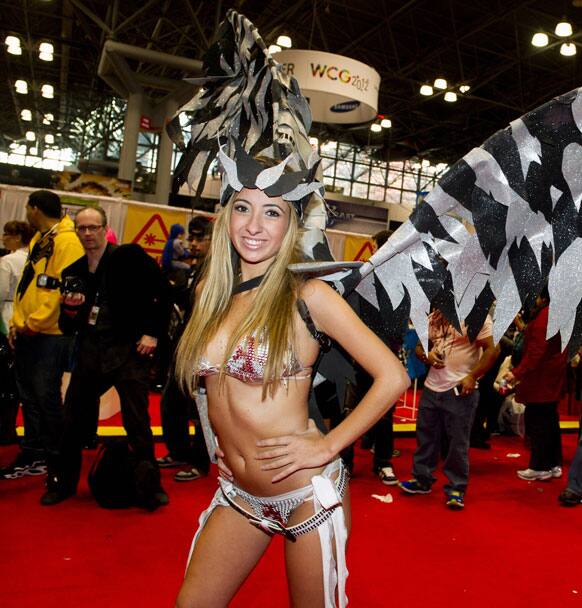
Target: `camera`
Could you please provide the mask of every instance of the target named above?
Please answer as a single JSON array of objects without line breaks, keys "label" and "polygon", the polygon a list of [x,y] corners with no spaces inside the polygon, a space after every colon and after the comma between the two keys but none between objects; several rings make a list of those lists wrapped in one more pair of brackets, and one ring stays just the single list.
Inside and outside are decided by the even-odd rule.
[{"label": "camera", "polygon": [[50,276],[46,274],[39,274],[36,281],[37,287],[51,290],[60,289],[61,294],[80,293],[85,293],[85,284],[82,278],[75,276],[67,276],[61,282],[58,278]]},{"label": "camera", "polygon": [[62,294],[79,293],[85,294],[85,284],[82,278],[75,276],[66,276],[60,283],[60,290]]}]

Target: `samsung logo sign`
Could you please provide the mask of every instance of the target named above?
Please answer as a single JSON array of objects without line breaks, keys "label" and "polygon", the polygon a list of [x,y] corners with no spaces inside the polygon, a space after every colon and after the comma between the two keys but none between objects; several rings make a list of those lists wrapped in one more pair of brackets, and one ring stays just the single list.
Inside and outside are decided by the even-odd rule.
[{"label": "samsung logo sign", "polygon": [[342,113],[352,111],[360,106],[360,101],[352,101],[344,102],[331,106],[330,111],[338,113]]}]

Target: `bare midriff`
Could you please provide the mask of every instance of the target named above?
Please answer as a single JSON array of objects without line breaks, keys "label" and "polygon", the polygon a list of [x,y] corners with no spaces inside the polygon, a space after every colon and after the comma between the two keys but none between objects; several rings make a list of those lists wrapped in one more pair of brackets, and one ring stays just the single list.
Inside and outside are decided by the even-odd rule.
[{"label": "bare midriff", "polygon": [[274,483],[270,481],[281,469],[261,470],[261,466],[272,461],[257,459],[260,452],[270,448],[260,448],[256,445],[259,440],[290,435],[307,430],[308,412],[307,404],[310,382],[303,379],[289,378],[279,382],[277,390],[272,397],[269,392],[262,401],[263,385],[245,383],[235,378],[226,377],[220,387],[218,376],[206,377],[209,416],[220,446],[225,454],[225,463],[233,473],[235,483],[244,490],[257,496],[271,496],[281,494],[308,485],[312,477],[322,471],[323,467],[297,471],[281,481]]}]

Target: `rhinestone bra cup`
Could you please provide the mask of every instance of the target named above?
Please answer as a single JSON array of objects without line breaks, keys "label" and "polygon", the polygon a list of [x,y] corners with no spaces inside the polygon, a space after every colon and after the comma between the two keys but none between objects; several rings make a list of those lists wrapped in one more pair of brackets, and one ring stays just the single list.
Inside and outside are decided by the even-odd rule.
[{"label": "rhinestone bra cup", "polygon": [[[225,374],[247,383],[258,384],[263,382],[269,347],[268,342],[259,340],[253,336],[248,336],[238,345],[233,353],[223,366]],[[311,368],[305,367],[290,353],[289,361],[279,379],[284,379],[294,377],[301,378],[310,378]],[[219,374],[221,370],[220,366],[212,363],[203,357],[193,374],[203,377]],[[303,371],[305,374],[300,375]]]}]

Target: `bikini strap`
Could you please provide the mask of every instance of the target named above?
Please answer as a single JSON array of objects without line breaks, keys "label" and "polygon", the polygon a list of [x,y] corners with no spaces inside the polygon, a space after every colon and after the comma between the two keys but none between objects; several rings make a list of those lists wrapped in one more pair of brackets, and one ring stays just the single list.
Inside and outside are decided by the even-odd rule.
[{"label": "bikini strap", "polygon": [[321,350],[327,352],[331,347],[331,339],[327,335],[316,328],[308,308],[304,300],[299,297],[296,302],[298,311],[301,317],[313,338],[319,343]]}]

